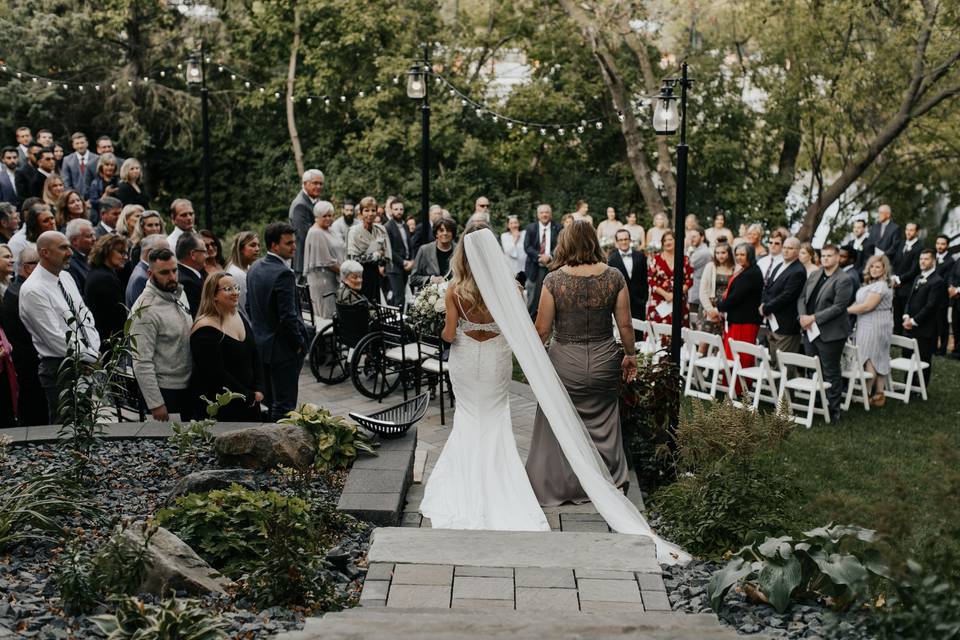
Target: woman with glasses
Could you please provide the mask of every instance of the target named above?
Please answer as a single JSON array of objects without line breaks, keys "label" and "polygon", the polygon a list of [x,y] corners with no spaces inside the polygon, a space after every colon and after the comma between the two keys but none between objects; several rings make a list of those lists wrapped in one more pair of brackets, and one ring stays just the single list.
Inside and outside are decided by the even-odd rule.
[{"label": "woman with glasses", "polygon": [[260,359],[249,322],[238,312],[240,288],[229,273],[222,271],[209,276],[204,283],[198,313],[192,329],[190,343],[193,366],[190,388],[197,415],[206,415],[206,404],[200,396],[213,400],[226,389],[242,395],[219,410],[217,417],[218,421],[252,422],[261,421],[260,403],[263,399],[263,379]]},{"label": "woman with glasses", "polygon": [[88,258],[91,267],[86,279],[83,297],[94,318],[94,322],[101,339],[101,352],[108,350],[110,346],[107,340],[118,333],[122,333],[124,324],[127,318],[127,310],[125,306],[125,288],[122,282],[121,274],[128,260],[128,248],[126,238],[116,233],[108,233],[97,240]]},{"label": "woman with glasses", "polygon": [[204,267],[207,274],[210,275],[226,270],[226,261],[223,255],[222,244],[218,237],[210,230],[204,229],[199,232],[203,239],[207,255]]}]

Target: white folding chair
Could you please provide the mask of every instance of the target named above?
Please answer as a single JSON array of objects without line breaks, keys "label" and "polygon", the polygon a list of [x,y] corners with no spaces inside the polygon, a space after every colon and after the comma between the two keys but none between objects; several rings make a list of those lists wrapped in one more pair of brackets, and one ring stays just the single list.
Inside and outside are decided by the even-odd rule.
[{"label": "white folding chair", "polygon": [[[739,385],[742,394],[752,388],[748,393],[752,395],[751,407],[755,410],[759,407],[761,400],[772,404],[776,407],[779,399],[778,381],[781,375],[779,371],[773,369],[769,352],[766,347],[746,342],[732,339],[728,341],[733,360],[732,376],[733,384],[729,385],[729,396],[733,404],[738,407],[748,406],[738,399],[736,390]],[[754,364],[750,366],[744,366],[741,361],[742,356],[750,356],[754,358]]]},{"label": "white folding chair", "polygon": [[[826,396],[826,390],[832,385],[824,380],[819,358],[777,350],[777,360],[780,367],[779,410],[789,410],[791,420],[808,428],[812,426],[814,415],[822,415],[826,422],[830,423],[829,407]],[[794,392],[803,396],[804,402],[798,402],[793,399]],[[796,372],[795,378],[788,375],[791,369]],[[794,411],[803,411],[805,415],[796,415]],[[802,374],[809,372],[809,377]]]},{"label": "white folding chair", "polygon": [[635,332],[636,345],[638,353],[646,354],[648,355],[657,353],[661,346],[657,344],[650,327],[650,323],[644,320],[633,318],[632,322]]},{"label": "white folding chair", "polygon": [[651,331],[658,343],[662,346],[672,337],[672,325],[667,323],[649,322],[651,329]]},{"label": "white folding chair", "polygon": [[[890,372],[887,377],[885,396],[909,403],[912,393],[919,392],[924,401],[928,399],[923,371],[930,365],[920,359],[918,345],[916,339],[895,335],[891,335],[891,348],[897,347],[913,351],[909,357],[902,355],[896,358],[891,357],[890,364]],[[894,375],[897,371],[905,373],[903,382],[896,380]]]},{"label": "white folding chair", "polygon": [[853,401],[862,404],[864,410],[869,411],[870,383],[874,377],[874,373],[866,372],[859,356],[858,347],[854,344],[849,342],[845,344],[842,359],[841,375],[847,381],[847,388],[842,406],[843,411],[848,411]]},{"label": "white folding chair", "polygon": [[[725,353],[721,337],[717,335],[699,331],[690,330],[686,344],[689,361],[684,386],[684,395],[709,400],[715,400],[717,392],[728,393],[731,376],[729,365]],[[701,355],[700,349],[701,345],[706,346]]]}]

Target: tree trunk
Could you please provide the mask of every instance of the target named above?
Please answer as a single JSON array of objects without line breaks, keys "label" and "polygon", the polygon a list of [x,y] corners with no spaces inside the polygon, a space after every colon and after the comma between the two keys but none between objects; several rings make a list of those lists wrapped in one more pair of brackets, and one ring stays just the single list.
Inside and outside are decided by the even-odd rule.
[{"label": "tree trunk", "polygon": [[293,5],[293,35],[286,82],[286,110],[287,124],[298,175],[302,176],[305,170],[302,150],[295,121],[294,104],[294,90],[296,74],[297,57],[300,45],[300,7],[295,1]]}]

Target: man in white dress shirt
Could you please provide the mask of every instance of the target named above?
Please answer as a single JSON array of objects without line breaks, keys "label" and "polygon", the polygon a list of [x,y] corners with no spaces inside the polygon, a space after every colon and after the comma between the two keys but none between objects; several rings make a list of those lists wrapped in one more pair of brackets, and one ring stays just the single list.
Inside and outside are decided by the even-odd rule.
[{"label": "man in white dress shirt", "polygon": [[[59,369],[70,348],[77,345],[84,360],[92,362],[98,358],[100,342],[92,314],[86,306],[73,279],[67,271],[72,251],[66,236],[56,231],[48,231],[41,234],[36,242],[40,259],[38,266],[21,287],[19,297],[19,316],[29,333],[40,358],[39,378],[48,402],[48,412],[51,425],[57,423],[59,390],[57,382]],[[67,334],[72,334],[72,339],[68,343]]]},{"label": "man in white dress shirt", "polygon": [[192,204],[188,199],[180,198],[175,200],[171,204],[171,218],[175,228],[167,237],[168,244],[174,251],[181,234],[189,232],[193,232],[195,215]]}]

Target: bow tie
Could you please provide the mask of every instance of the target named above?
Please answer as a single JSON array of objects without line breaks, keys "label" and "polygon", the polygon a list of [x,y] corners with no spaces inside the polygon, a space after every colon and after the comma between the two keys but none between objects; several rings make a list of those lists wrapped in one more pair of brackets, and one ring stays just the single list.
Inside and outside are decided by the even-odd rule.
[{"label": "bow tie", "polygon": [[621,251],[620,253],[622,257],[630,257],[632,253],[628,252],[623,252]]}]

